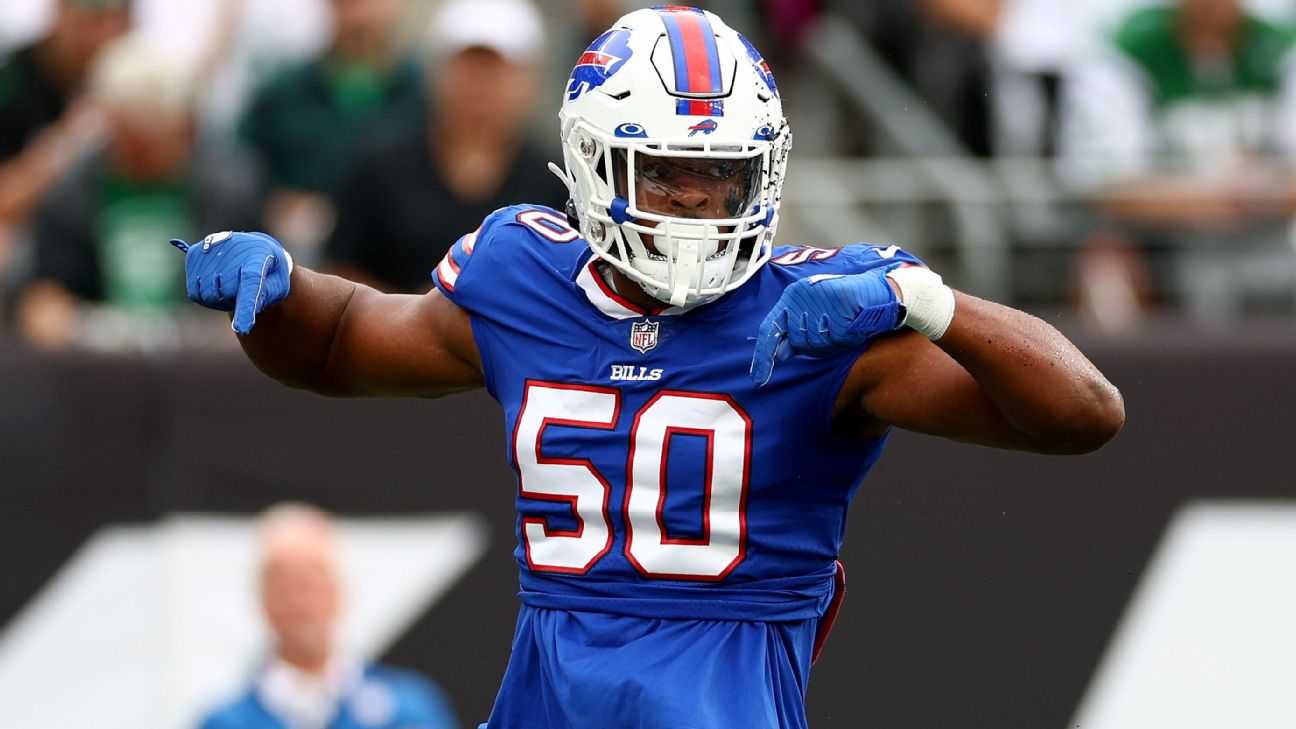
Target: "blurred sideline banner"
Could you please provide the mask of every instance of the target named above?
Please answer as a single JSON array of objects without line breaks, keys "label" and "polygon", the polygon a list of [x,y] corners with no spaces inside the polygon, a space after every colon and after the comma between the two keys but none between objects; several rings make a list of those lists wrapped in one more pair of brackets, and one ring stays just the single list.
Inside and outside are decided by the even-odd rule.
[{"label": "blurred sideline banner", "polygon": [[[1286,325],[1218,333],[1164,330],[1135,339],[1080,343],[1127,396],[1126,430],[1098,454],[1064,458],[1001,452],[898,432],[855,500],[843,553],[850,587],[841,617],[810,683],[811,726],[1062,728],[1078,715],[1088,686],[1161,535],[1177,510],[1191,500],[1296,500],[1292,458],[1296,339]],[[514,478],[507,467],[499,409],[482,391],[438,400],[332,400],[286,389],[260,375],[237,353],[143,357],[39,356],[0,342],[0,625],[10,628],[16,615],[96,535],[133,527],[137,536],[175,528],[174,513],[249,515],[282,498],[309,500],[349,518],[470,513],[484,554],[401,635],[373,644],[385,660],[425,671],[449,690],[466,727],[485,718],[506,662],[516,609],[516,568],[512,560]],[[53,643],[30,648],[55,653],[36,665],[77,665],[79,646]],[[1222,618],[1197,615],[1183,624],[1207,632]],[[1227,695],[1182,695],[1180,708]],[[1264,502],[1252,509],[1262,520],[1277,509]],[[1263,686],[1240,697],[1263,702]],[[26,667],[0,664],[0,676]],[[62,680],[88,680],[69,670]]]},{"label": "blurred sideline banner", "polygon": [[1153,558],[1078,711],[1073,724],[1090,729],[1138,729],[1154,726],[1200,729],[1233,726],[1255,729],[1283,729],[1296,724],[1296,610],[1296,503],[1199,501],[1179,512]]}]

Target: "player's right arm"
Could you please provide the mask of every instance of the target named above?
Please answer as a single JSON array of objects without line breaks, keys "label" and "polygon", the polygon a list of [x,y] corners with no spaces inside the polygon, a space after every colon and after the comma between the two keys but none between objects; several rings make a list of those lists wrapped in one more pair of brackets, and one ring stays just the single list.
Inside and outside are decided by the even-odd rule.
[{"label": "player's right arm", "polygon": [[262,372],[288,385],[334,396],[397,395],[433,397],[483,385],[482,366],[466,312],[435,290],[425,295],[390,295],[346,280],[297,267],[273,238],[257,234],[215,234],[201,243],[181,248],[186,250],[186,282],[190,298],[203,306],[232,312],[232,324],[247,355]]},{"label": "player's right arm", "polygon": [[265,311],[249,334],[240,337],[240,343],[252,362],[264,373],[288,385],[334,396],[388,395],[433,397],[482,386],[481,362],[471,332],[468,314],[435,289],[424,295],[383,294],[374,289],[336,277],[298,268],[292,273],[292,292],[280,304]]}]

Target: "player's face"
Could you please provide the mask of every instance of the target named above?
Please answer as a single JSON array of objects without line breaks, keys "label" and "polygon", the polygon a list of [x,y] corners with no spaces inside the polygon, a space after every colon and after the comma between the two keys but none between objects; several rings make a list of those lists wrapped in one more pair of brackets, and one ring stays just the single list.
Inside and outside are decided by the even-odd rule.
[{"label": "player's face", "polygon": [[[662,215],[677,219],[728,219],[744,215],[752,204],[757,193],[760,174],[760,158],[738,159],[723,159],[668,156],[639,151],[634,154],[633,175],[636,207],[644,212]],[[626,196],[629,187],[625,175],[627,155],[618,151],[613,157],[617,168],[616,183],[618,195]],[[650,250],[659,251],[655,236],[647,236],[644,241]],[[719,233],[732,233],[733,226],[719,226]]]},{"label": "player's face", "polygon": [[641,152],[634,155],[636,206],[646,212],[688,219],[721,219],[741,216],[752,205],[759,165],[758,159],[719,159],[661,156]]}]

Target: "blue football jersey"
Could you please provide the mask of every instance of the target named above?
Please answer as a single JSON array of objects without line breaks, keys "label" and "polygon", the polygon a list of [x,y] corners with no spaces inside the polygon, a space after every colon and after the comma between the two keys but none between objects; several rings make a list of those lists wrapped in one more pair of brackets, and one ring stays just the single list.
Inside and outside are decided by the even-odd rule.
[{"label": "blue football jersey", "polygon": [[828,606],[850,498],[882,450],[883,440],[841,440],[830,431],[834,400],[860,349],[822,358],[798,356],[778,362],[767,386],[755,388],[748,373],[759,323],[792,281],[816,274],[854,273],[916,259],[899,249],[860,244],[838,249],[780,247],[752,280],[715,302],[684,312],[668,308],[646,311],[616,294],[596,269],[597,257],[560,212],[541,207],[513,205],[491,214],[476,232],[459,239],[433,275],[440,291],[469,312],[489,391],[505,411],[508,458],[518,477],[516,558],[520,568],[520,598],[527,606],[652,618],[776,621],[818,618]]},{"label": "blue football jersey", "polygon": [[834,401],[860,350],[819,358],[796,356],[778,363],[764,388],[753,386],[749,373],[758,326],[791,282],[816,274],[854,273],[915,259],[897,248],[860,245],[837,249],[782,247],[750,281],[714,302],[688,311],[640,308],[610,289],[590,248],[560,213],[547,208],[516,206],[499,210],[454,245],[433,275],[440,291],[469,312],[489,390],[505,411],[508,458],[517,475],[517,547],[522,605],[505,676],[485,729],[560,729],[601,726],[646,729],[806,729],[804,702],[810,665],[843,592],[837,559],[850,498],[881,451],[884,440],[839,440],[831,430]]}]

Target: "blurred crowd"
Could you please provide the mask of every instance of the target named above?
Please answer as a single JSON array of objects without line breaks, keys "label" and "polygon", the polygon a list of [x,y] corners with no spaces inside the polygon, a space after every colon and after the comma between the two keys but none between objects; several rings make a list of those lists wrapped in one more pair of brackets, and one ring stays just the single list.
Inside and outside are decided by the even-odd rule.
[{"label": "blurred crowd", "polygon": [[[447,247],[497,206],[524,201],[563,207],[566,193],[544,163],[557,158],[554,116],[571,59],[621,13],[641,3],[612,0],[6,0],[0,7],[0,326],[41,347],[144,349],[231,340],[208,335],[225,320],[185,305],[181,265],[165,241],[229,229],[264,229],[282,240],[298,260],[389,291],[423,292]],[[1064,302],[1107,331],[1137,327],[1156,311],[1180,311],[1204,321],[1229,321],[1252,312],[1296,312],[1296,248],[1291,223],[1296,126],[1291,55],[1296,8],[1281,0],[716,0],[702,3],[750,32],[776,69],[785,96],[796,97],[807,48],[821,22],[849,24],[945,127],[970,159],[1031,157],[1045,161],[1068,206],[1062,271],[1037,263],[1031,246],[1014,241],[1017,304]],[[848,121],[843,134],[799,138],[798,147],[827,155],[893,154],[875,128]],[[831,116],[835,102],[817,86],[788,109]]]},{"label": "blurred crowd", "polygon": [[[528,0],[447,0],[431,5],[413,0],[203,0],[44,0],[45,17],[34,37],[11,46],[0,70],[0,274],[4,283],[4,321],[37,347],[150,348],[217,340],[205,332],[223,321],[185,306],[182,268],[168,238],[194,239],[218,230],[266,230],[285,243],[297,259],[389,291],[422,292],[430,288],[430,272],[452,243],[497,207],[524,199],[562,207],[566,192],[544,164],[553,155],[529,133],[551,42],[539,9]],[[603,2],[580,6],[592,24],[610,22]],[[313,17],[315,38],[280,39],[300,35]]]},{"label": "blurred crowd", "polygon": [[[1079,312],[1090,326],[1108,332],[1138,330],[1166,314],[1209,326],[1233,323],[1245,316],[1296,315],[1296,175],[1296,71],[1291,50],[1296,39],[1296,4],[1281,0],[878,0],[867,3],[770,0],[768,8],[801,7],[801,16],[832,12],[854,24],[887,65],[950,132],[961,154],[990,161],[1033,160],[1047,175],[1015,179],[1019,188],[1004,195],[1022,209],[1048,197],[1066,203],[1048,207],[1049,226],[1015,225],[1011,230],[1013,304],[1064,306]],[[887,141],[867,127],[851,141],[856,154],[894,154]]]}]

